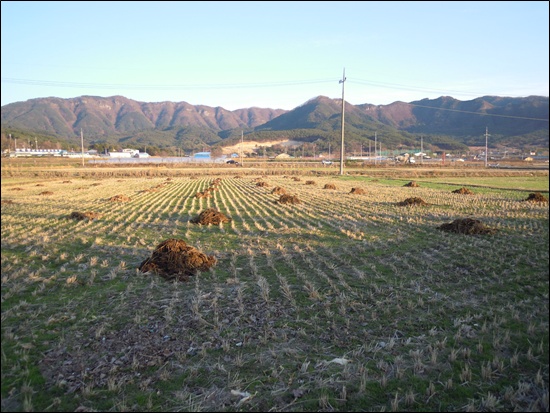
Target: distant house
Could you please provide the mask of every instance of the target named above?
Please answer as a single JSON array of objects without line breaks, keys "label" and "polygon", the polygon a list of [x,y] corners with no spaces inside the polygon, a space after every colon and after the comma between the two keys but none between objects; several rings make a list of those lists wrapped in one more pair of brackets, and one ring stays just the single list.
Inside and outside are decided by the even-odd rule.
[{"label": "distant house", "polygon": [[282,153],[280,154],[279,154],[274,158],[279,159],[288,159],[292,157],[288,154],[286,153]]},{"label": "distant house", "polygon": [[130,158],[135,157],[135,154],[140,152],[138,150],[130,149],[122,149],[124,150],[120,152],[116,151],[109,152],[109,157],[114,158]]},{"label": "distant house", "polygon": [[211,158],[211,153],[209,152],[196,152],[193,157],[196,159],[206,160],[210,160]]},{"label": "distant house", "polygon": [[138,152],[132,157],[139,158],[148,158],[151,156],[146,152]]}]

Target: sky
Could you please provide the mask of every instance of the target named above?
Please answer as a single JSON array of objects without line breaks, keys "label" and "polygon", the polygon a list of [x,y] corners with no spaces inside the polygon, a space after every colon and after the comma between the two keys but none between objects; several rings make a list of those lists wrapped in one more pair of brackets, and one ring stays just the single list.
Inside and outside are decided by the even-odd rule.
[{"label": "sky", "polygon": [[549,2],[545,1],[337,1],[1,1],[1,105],[44,97],[73,98],[85,95],[107,97],[118,95],[142,102],[182,102],[234,110],[253,107],[291,110],[318,96],[340,99],[352,104],[386,105],[398,101],[409,102],[446,96],[465,101],[488,95],[514,97],[549,96]]}]

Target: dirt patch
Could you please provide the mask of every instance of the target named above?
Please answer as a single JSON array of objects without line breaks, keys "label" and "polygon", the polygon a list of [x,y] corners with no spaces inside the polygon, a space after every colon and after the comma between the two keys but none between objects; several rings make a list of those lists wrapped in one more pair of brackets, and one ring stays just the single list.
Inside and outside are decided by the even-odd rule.
[{"label": "dirt patch", "polygon": [[194,247],[187,245],[186,242],[180,239],[167,239],[157,246],[150,257],[145,260],[140,264],[139,269],[142,273],[151,272],[159,275],[163,278],[170,281],[188,281],[190,276],[196,275],[198,271],[206,271],[211,267],[215,265],[217,261],[215,257],[204,254]]},{"label": "dirt patch", "polygon": [[362,195],[367,194],[366,190],[365,190],[361,188],[352,188],[350,192],[350,194]]},{"label": "dirt patch", "polygon": [[337,188],[335,184],[330,184],[328,183],[324,185],[324,189],[327,189],[336,190]]},{"label": "dirt patch", "polygon": [[497,229],[487,227],[480,220],[468,218],[462,219],[457,219],[450,223],[445,223],[438,227],[438,229],[448,232],[451,232],[469,235],[484,234],[493,234],[497,232]]},{"label": "dirt patch", "polygon": [[114,202],[128,202],[131,200],[128,196],[124,195],[116,195],[110,198],[109,197],[109,201]]},{"label": "dirt patch", "polygon": [[452,193],[461,194],[465,194],[470,195],[474,192],[469,189],[464,187],[460,187],[462,188],[452,191]]},{"label": "dirt patch", "polygon": [[286,194],[287,193],[285,189],[277,186],[271,192],[271,194],[280,195]]},{"label": "dirt patch", "polygon": [[38,194],[40,195],[53,195],[53,192],[51,191],[44,191],[40,193]]},{"label": "dirt patch", "polygon": [[68,218],[78,220],[92,220],[100,218],[102,216],[98,213],[94,212],[81,212],[75,211],[70,214]]},{"label": "dirt patch", "polygon": [[231,222],[232,219],[228,217],[222,213],[213,208],[208,208],[200,213],[199,215],[191,219],[190,222],[195,224],[206,225],[212,224],[215,225],[219,225],[222,223]]},{"label": "dirt patch", "polygon": [[404,185],[404,187],[419,187],[419,184],[418,183],[414,181],[410,181],[410,182]]},{"label": "dirt patch", "polygon": [[408,198],[403,201],[397,203],[397,205],[404,206],[414,206],[418,205],[421,206],[425,206],[430,205],[421,198],[417,197],[410,197],[412,198]]},{"label": "dirt patch", "polygon": [[534,192],[536,193],[530,193],[526,199],[525,200],[525,201],[536,202],[548,202],[548,199],[545,197],[539,192]]},{"label": "dirt patch", "polygon": [[300,204],[301,202],[298,197],[294,195],[285,194],[281,195],[278,201],[275,201],[282,204]]}]

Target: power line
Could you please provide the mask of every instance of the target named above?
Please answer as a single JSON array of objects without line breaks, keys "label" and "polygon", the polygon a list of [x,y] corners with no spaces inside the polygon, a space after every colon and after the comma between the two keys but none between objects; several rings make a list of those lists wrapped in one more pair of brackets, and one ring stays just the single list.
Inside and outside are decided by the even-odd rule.
[{"label": "power line", "polygon": [[549,121],[549,119],[535,118],[523,117],[507,115],[492,114],[488,113],[476,112],[445,108],[436,107],[421,105],[409,103],[404,103],[411,106],[432,109],[436,110],[449,111],[463,113],[478,115],[483,116],[489,116],[509,118],[518,119],[529,120],[533,120],[547,122]]},{"label": "power line", "polygon": [[190,90],[213,89],[251,88],[275,87],[282,86],[293,86],[310,84],[329,83],[333,82],[333,79],[299,80],[275,82],[242,83],[226,84],[206,84],[202,85],[196,84],[149,85],[145,84],[123,84],[101,83],[73,82],[40,80],[30,79],[6,78],[1,78],[2,83],[18,84],[36,86],[49,86],[73,88],[117,89],[157,90]]},{"label": "power line", "polygon": [[[202,85],[190,84],[157,85],[135,84],[121,84],[99,83],[77,82],[53,81],[29,79],[9,78],[1,78],[2,83],[18,84],[36,86],[48,86],[70,88],[116,89],[143,90],[193,90],[216,89],[260,88],[287,86],[296,86],[309,84],[332,83],[334,79],[299,80],[276,82],[243,83],[227,84],[208,84]],[[452,91],[443,91],[435,89],[420,88],[397,84],[382,82],[367,81],[359,79],[349,81],[356,84],[369,85],[406,90],[424,91],[429,92],[465,94],[464,92]],[[405,102],[402,102],[408,105],[423,108],[472,114],[483,116],[488,116],[548,122],[548,119],[534,118],[466,111],[462,110],[445,108],[438,108]]]}]

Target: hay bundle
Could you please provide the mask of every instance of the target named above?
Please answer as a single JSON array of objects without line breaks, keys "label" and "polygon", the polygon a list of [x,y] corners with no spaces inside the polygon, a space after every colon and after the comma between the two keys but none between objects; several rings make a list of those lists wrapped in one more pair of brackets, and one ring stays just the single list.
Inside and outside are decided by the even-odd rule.
[{"label": "hay bundle", "polygon": [[197,192],[195,195],[196,198],[207,198],[211,197],[210,191],[206,190],[201,192]]},{"label": "hay bundle", "polygon": [[128,196],[124,195],[116,195],[110,198],[109,197],[109,201],[116,202],[129,202],[130,200],[130,198]]},{"label": "hay bundle", "polygon": [[5,199],[7,200],[1,200],[1,205],[15,204],[14,203],[14,201],[10,199]]},{"label": "hay bundle", "polygon": [[328,183],[324,185],[324,189],[329,189],[336,190],[337,188],[335,184],[330,184]]},{"label": "hay bundle", "polygon": [[467,194],[469,195],[474,193],[469,189],[464,187],[460,187],[462,188],[452,191],[452,193],[461,194]]},{"label": "hay bundle", "polygon": [[305,184],[308,185],[316,185],[316,182],[313,180],[306,180]]},{"label": "hay bundle", "polygon": [[403,206],[410,206],[419,205],[424,206],[428,205],[422,198],[416,197],[410,197],[412,198],[408,198],[403,201],[398,203],[398,205]]},{"label": "hay bundle", "polygon": [[256,186],[261,187],[267,187],[269,186],[266,182],[262,181],[258,182],[257,182]]},{"label": "hay bundle", "polygon": [[280,195],[286,194],[287,193],[285,189],[281,187],[277,186],[271,192],[271,194]]},{"label": "hay bundle", "polygon": [[360,188],[352,188],[350,192],[350,194],[354,194],[363,195],[367,193],[364,189]]},{"label": "hay bundle", "polygon": [[457,219],[450,223],[443,224],[437,228],[447,232],[459,233],[468,235],[485,234],[493,234],[497,232],[497,230],[493,228],[486,227],[480,220],[468,218],[462,219]]},{"label": "hay bundle", "polygon": [[51,191],[44,191],[39,194],[40,195],[53,195],[53,192]]},{"label": "hay bundle", "polygon": [[293,177],[292,179],[297,182],[301,181],[301,178],[297,177]]},{"label": "hay bundle", "polygon": [[94,212],[87,212],[81,213],[83,212],[73,211],[69,216],[70,219],[83,220],[92,220],[100,218],[101,214]]},{"label": "hay bundle", "polygon": [[540,192],[536,192],[534,193],[530,193],[528,197],[524,200],[526,201],[535,202],[548,202],[548,199],[543,196]]},{"label": "hay bundle", "polygon": [[142,272],[153,272],[168,280],[188,281],[189,276],[196,275],[198,271],[206,271],[211,267],[215,265],[217,261],[215,257],[206,255],[195,248],[186,244],[182,239],[167,239],[157,246],[150,257],[145,260],[140,264],[139,269]]},{"label": "hay bundle", "polygon": [[411,181],[403,186],[408,187],[419,187],[418,183],[415,182],[415,181]]},{"label": "hay bundle", "polygon": [[298,197],[294,195],[284,194],[283,195],[282,194],[277,202],[281,203],[282,204],[300,204],[301,202]]},{"label": "hay bundle", "polygon": [[203,225],[213,224],[214,225],[219,225],[226,222],[231,222],[232,219],[228,217],[222,213],[213,208],[208,208],[200,213],[200,214],[189,221],[192,223]]}]

